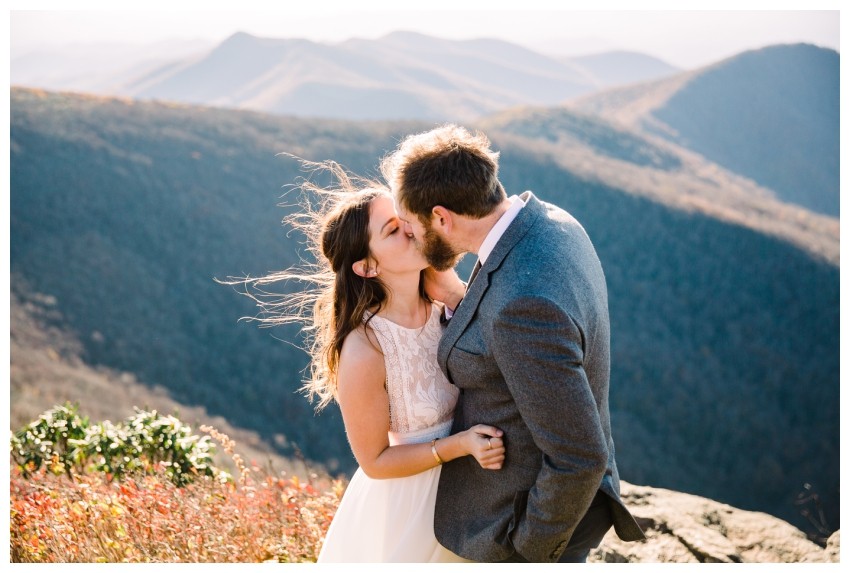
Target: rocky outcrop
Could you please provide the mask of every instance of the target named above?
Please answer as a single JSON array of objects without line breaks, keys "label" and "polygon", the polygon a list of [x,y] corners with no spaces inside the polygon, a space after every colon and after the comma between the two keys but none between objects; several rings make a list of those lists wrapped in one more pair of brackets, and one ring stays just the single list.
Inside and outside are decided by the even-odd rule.
[{"label": "rocky outcrop", "polygon": [[840,562],[840,530],[838,530],[832,534],[828,541],[825,553],[829,557],[828,562]]},{"label": "rocky outcrop", "polygon": [[621,481],[621,491],[624,501],[645,531],[647,539],[641,542],[622,542],[611,529],[599,547],[591,552],[588,562],[709,562],[840,562],[840,532],[836,531],[830,538],[825,549],[810,541],[803,532],[783,520],[764,513],[742,510],[705,498],[659,488],[638,486]]}]

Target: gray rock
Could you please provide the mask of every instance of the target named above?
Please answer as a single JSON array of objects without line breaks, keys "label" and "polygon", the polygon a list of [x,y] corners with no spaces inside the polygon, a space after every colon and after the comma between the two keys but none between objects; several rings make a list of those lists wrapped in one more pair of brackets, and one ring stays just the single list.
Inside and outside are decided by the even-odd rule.
[{"label": "gray rock", "polygon": [[810,541],[803,532],[783,520],[764,513],[742,510],[705,498],[659,488],[637,486],[621,481],[621,489],[624,501],[645,531],[648,540],[641,542],[622,542],[611,529],[598,548],[591,552],[587,562],[677,563],[700,562],[708,563],[789,562],[840,562],[840,532],[836,531],[830,538],[825,549]]}]

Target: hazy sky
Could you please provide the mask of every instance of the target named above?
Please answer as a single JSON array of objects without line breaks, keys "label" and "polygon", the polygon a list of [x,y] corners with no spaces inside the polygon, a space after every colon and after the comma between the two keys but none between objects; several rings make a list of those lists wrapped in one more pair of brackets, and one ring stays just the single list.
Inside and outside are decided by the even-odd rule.
[{"label": "hazy sky", "polygon": [[[219,42],[238,30],[265,37],[288,38],[296,37],[332,43],[354,37],[375,38],[395,30],[409,30],[449,39],[496,37],[551,53],[578,54],[617,49],[633,50],[653,55],[679,67],[690,68],[708,64],[745,50],[778,43],[808,42],[838,50],[840,19],[837,1],[770,3],[784,11],[752,11],[758,4],[745,0],[730,4],[751,10],[674,11],[663,9],[682,5],[669,2],[564,2],[540,0],[509,1],[428,0],[419,4],[429,8],[403,8],[411,2],[374,0],[331,2],[324,0],[235,1],[211,0],[202,2],[148,0],[143,2],[12,0],[10,13],[11,56],[40,48],[71,43],[119,42],[144,43],[162,40],[197,39]],[[805,6],[826,9],[818,11],[794,11]],[[622,6],[639,6],[639,11],[625,10]],[[114,12],[115,5],[132,7]],[[269,12],[268,6],[288,6]],[[704,7],[725,6],[714,2]],[[580,10],[593,5],[594,11]]]}]

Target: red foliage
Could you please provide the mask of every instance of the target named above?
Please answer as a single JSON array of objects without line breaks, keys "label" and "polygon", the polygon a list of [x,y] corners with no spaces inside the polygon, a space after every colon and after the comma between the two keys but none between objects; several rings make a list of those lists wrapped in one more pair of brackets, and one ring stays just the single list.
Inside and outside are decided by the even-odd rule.
[{"label": "red foliage", "polygon": [[10,483],[11,505],[11,557],[13,562],[256,562],[272,560],[286,562],[314,561],[344,489],[340,481],[319,489],[294,477],[253,475],[246,468],[237,483],[216,481],[212,478],[200,477],[193,483],[181,488],[171,483],[162,469],[151,475],[112,482],[100,474],[84,475],[75,481],[40,470],[27,479],[13,469]]}]

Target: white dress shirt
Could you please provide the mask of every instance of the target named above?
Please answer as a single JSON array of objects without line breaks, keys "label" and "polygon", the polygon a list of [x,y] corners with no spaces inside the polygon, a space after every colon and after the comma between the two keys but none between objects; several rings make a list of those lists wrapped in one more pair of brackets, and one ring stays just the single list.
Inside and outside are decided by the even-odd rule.
[{"label": "white dress shirt", "polygon": [[491,229],[480,246],[478,253],[478,259],[483,267],[483,265],[511,223],[516,217],[521,209],[525,206],[525,201],[517,195],[512,195],[508,200],[512,203],[508,210],[501,216]]},{"label": "white dress shirt", "polygon": [[[511,201],[511,205],[505,213],[501,216],[488,233],[478,250],[478,262],[483,266],[489,256],[511,223],[516,217],[521,209],[525,206],[526,202],[520,196],[514,195],[507,199]],[[446,319],[450,319],[454,313],[447,305],[444,309]]]}]

